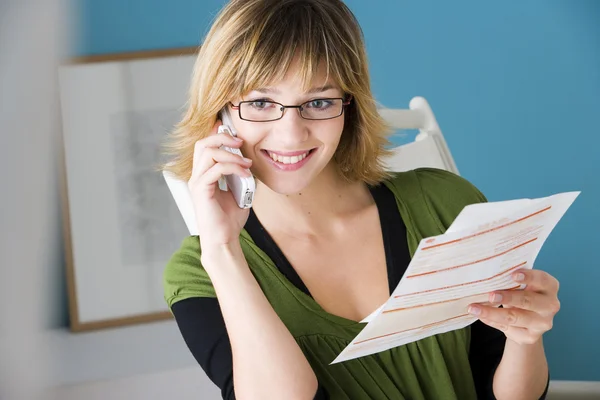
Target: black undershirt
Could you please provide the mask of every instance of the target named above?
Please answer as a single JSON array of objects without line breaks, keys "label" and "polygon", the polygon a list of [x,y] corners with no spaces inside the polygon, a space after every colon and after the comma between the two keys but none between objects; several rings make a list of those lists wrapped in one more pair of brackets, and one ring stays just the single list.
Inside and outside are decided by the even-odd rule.
[{"label": "black undershirt", "polygon": [[[172,304],[172,311],[184,340],[196,360],[208,376],[221,390],[223,399],[234,400],[232,353],[224,321],[217,298],[201,298],[197,297],[182,300]],[[371,193],[378,208],[384,244],[390,295],[398,284],[410,261],[410,254],[407,242],[406,229],[397,207],[394,195],[384,184],[371,188]],[[479,399],[495,399],[492,389],[493,375],[502,357],[506,338],[503,333],[478,321],[471,325],[471,338],[469,359],[477,393]],[[251,210],[245,228],[257,246],[269,256],[284,276],[298,288],[310,296],[309,291],[280,249]],[[314,399],[318,400],[330,398],[320,384]],[[545,398],[545,392],[541,399]]]}]

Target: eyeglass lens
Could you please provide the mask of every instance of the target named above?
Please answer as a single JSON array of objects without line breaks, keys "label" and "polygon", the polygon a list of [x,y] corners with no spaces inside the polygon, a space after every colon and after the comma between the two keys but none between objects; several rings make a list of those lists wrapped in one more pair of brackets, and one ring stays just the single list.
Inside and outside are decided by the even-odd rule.
[{"label": "eyeglass lens", "polygon": [[[286,107],[278,103],[268,101],[258,100],[256,101],[240,103],[240,117],[245,120],[258,121],[278,120],[282,117]],[[341,115],[343,107],[343,100],[337,98],[333,99],[316,99],[303,103],[299,108],[301,116],[306,119],[311,119],[316,120],[333,118]]]}]

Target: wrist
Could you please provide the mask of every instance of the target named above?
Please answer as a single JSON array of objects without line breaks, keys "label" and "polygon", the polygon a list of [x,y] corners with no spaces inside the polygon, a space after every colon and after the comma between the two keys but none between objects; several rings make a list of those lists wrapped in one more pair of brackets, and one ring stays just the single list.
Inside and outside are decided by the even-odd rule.
[{"label": "wrist", "polygon": [[542,347],[543,349],[543,336],[540,336],[538,339],[530,343],[520,343],[516,341],[509,338],[506,339],[506,345],[511,348],[524,350],[525,351]]},{"label": "wrist", "polygon": [[234,243],[230,243],[210,245],[201,245],[201,262],[206,270],[208,266],[215,265],[227,265],[238,259],[245,259],[239,241]]},{"label": "wrist", "polygon": [[499,367],[499,369],[505,369],[514,370],[515,365],[527,365],[539,372],[548,367],[544,349],[543,342],[541,339],[531,344],[522,344],[507,338],[503,354]]}]

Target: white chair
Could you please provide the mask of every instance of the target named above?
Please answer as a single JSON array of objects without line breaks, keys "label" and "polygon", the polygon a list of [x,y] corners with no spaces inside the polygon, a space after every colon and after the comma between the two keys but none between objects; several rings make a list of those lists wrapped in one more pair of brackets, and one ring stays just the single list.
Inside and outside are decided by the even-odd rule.
[{"label": "white chair", "polygon": [[[383,118],[395,129],[418,129],[419,133],[413,142],[395,147],[392,156],[383,161],[389,170],[398,172],[410,170],[421,167],[432,167],[450,171],[458,175],[458,170],[433,113],[427,101],[422,97],[414,97],[409,104],[409,109],[380,109],[379,111]],[[177,179],[168,172],[163,172],[164,177],[178,208],[191,235],[197,235],[195,215],[187,183]]]},{"label": "white chair", "polygon": [[393,171],[406,171],[421,167],[432,167],[447,170],[459,175],[456,165],[434,115],[427,101],[422,97],[414,97],[409,104],[409,109],[384,109],[378,110],[383,117],[394,129],[418,129],[419,133],[416,137],[414,142],[395,147],[392,156],[385,161],[389,169]]}]

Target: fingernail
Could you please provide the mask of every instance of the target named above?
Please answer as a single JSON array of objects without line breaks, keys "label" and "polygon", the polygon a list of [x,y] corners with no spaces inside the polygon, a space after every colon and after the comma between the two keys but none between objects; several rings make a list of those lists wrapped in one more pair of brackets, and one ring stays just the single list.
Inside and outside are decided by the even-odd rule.
[{"label": "fingernail", "polygon": [[491,297],[491,302],[496,303],[500,303],[502,301],[503,297],[501,294],[494,293]]},{"label": "fingernail", "polygon": [[470,306],[468,310],[469,313],[474,315],[478,315],[482,312],[481,311],[480,307],[476,306]]},{"label": "fingernail", "polygon": [[243,156],[243,160],[247,163],[251,163],[252,161],[251,159],[244,157]]},{"label": "fingernail", "polygon": [[525,277],[523,273],[517,273],[514,277],[515,281],[519,281],[517,282],[523,281]]},{"label": "fingernail", "polygon": [[236,136],[232,136],[235,141],[241,142],[242,140],[242,139]]}]

